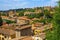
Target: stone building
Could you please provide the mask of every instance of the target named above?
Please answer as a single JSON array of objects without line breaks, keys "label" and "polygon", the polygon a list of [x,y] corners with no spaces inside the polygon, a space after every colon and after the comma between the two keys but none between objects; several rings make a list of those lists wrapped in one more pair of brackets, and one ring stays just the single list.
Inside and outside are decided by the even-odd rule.
[{"label": "stone building", "polygon": [[16,37],[18,38],[22,36],[31,36],[32,34],[31,30],[32,32],[31,27],[31,25],[25,25],[27,26],[16,27],[15,32],[16,30]]},{"label": "stone building", "polygon": [[16,10],[10,10],[8,11],[9,17],[14,17],[16,14]]},{"label": "stone building", "polygon": [[29,24],[30,20],[29,22],[29,19],[25,16],[21,17],[18,17],[17,20],[17,24],[21,25],[28,24]]}]

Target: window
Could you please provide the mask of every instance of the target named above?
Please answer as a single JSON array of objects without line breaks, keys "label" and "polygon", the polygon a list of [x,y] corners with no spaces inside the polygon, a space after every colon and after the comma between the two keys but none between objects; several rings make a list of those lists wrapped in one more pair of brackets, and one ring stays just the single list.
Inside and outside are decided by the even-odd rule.
[{"label": "window", "polygon": [[6,39],[6,36],[5,37]]},{"label": "window", "polygon": [[4,40],[4,38],[1,39]]},{"label": "window", "polygon": [[38,38],[37,40],[39,40]]}]

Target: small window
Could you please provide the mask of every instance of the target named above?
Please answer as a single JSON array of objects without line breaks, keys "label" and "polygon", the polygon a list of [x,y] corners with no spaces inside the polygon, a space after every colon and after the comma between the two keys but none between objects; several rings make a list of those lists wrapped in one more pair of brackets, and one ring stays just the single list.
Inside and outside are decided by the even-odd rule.
[{"label": "small window", "polygon": [[37,40],[39,40],[38,38]]},{"label": "small window", "polygon": [[6,36],[5,37],[6,39]]},{"label": "small window", "polygon": [[4,38],[1,39],[4,40]]}]

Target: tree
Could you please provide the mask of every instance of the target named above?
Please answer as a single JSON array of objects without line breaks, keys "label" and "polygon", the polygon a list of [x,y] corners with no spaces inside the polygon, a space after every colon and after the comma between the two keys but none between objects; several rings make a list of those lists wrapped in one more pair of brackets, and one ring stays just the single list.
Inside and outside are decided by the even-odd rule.
[{"label": "tree", "polygon": [[6,16],[6,14],[4,13],[0,14],[3,16]]},{"label": "tree", "polygon": [[26,14],[25,16],[26,16],[30,19],[35,18],[36,14],[32,14],[34,13],[30,14]]},{"label": "tree", "polygon": [[50,29],[47,33],[46,38],[48,40],[60,40],[60,0],[58,3],[58,7],[54,10],[56,10],[54,15],[53,18],[53,23],[52,21],[53,26],[53,30],[51,32]]},{"label": "tree", "polygon": [[39,18],[43,16],[45,14],[41,13],[37,13],[39,14],[36,14],[35,18]]},{"label": "tree", "polygon": [[41,23],[46,24],[46,20],[44,19],[40,19],[42,20],[33,20],[32,24],[37,22]]},{"label": "tree", "polygon": [[4,25],[3,24],[3,21],[1,15],[0,17],[0,26]]},{"label": "tree", "polygon": [[24,12],[20,12],[19,15],[20,16],[24,16]]},{"label": "tree", "polygon": [[7,24],[16,23],[15,21],[7,20],[8,19],[4,19],[2,20],[6,21]]},{"label": "tree", "polygon": [[53,17],[52,16],[54,15],[50,14],[50,11],[46,10],[44,10],[44,16],[46,20],[47,23],[50,23]]},{"label": "tree", "polygon": [[51,16],[50,11],[46,10],[44,10],[45,19],[46,18],[51,18]]},{"label": "tree", "polygon": [[35,12],[35,10],[33,9],[28,9],[27,11],[31,12]]}]

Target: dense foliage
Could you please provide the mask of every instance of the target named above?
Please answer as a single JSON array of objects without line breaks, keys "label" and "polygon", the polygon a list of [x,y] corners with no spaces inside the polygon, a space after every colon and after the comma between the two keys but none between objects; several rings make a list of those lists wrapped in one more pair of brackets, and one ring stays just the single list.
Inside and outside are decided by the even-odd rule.
[{"label": "dense foliage", "polygon": [[28,14],[24,15],[29,17],[28,18],[32,19],[33,18],[39,18],[43,16],[45,14],[41,13],[36,14],[32,13],[33,14]]},{"label": "dense foliage", "polygon": [[4,25],[3,24],[3,21],[1,17],[0,18],[0,26]]},{"label": "dense foliage", "polygon": [[24,16],[24,12],[20,12],[19,15],[20,16]]},{"label": "dense foliage", "polygon": [[46,24],[46,20],[44,19],[40,20],[33,20],[32,24],[35,23],[39,22],[45,24]]},{"label": "dense foliage", "polygon": [[53,30],[51,31],[52,30],[47,31],[46,38],[48,40],[60,40],[60,2],[59,0],[58,7],[54,10],[56,10],[54,15],[53,18],[52,25],[53,23]]},{"label": "dense foliage", "polygon": [[16,23],[15,21],[7,20],[8,19],[4,19],[2,20],[6,21],[7,24]]},{"label": "dense foliage", "polygon": [[6,16],[6,14],[4,13],[0,14],[3,16]]}]

